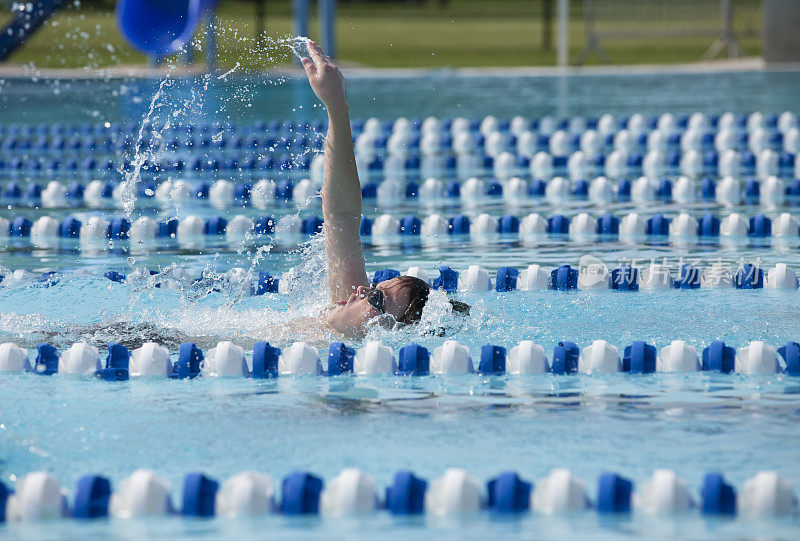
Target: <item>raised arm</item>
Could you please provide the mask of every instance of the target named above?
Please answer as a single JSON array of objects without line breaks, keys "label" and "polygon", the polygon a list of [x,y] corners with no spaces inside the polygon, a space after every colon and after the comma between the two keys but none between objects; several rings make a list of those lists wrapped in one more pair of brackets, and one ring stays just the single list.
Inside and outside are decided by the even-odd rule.
[{"label": "raised arm", "polygon": [[360,223],[362,211],[361,189],[357,172],[350,127],[349,108],[346,98],[344,77],[332,61],[315,42],[309,42],[308,47],[311,58],[303,58],[302,62],[313,90],[326,107],[329,121],[324,156],[322,202],[330,299],[332,303],[348,299],[358,286],[368,285],[360,236]]}]

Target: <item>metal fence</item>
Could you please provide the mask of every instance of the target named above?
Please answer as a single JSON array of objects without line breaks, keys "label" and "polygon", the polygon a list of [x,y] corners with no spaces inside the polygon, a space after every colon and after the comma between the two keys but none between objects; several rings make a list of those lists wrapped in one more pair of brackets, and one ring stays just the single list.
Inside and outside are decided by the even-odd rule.
[{"label": "metal fence", "polygon": [[761,0],[584,0],[580,10],[573,9],[572,19],[576,16],[583,18],[585,33],[584,49],[573,59],[572,64],[581,65],[593,54],[597,54],[600,59],[607,63],[613,62],[604,49],[605,44],[620,40],[708,38],[709,45],[702,59],[713,59],[725,52],[729,58],[742,56],[740,39],[759,37],[761,30]]}]

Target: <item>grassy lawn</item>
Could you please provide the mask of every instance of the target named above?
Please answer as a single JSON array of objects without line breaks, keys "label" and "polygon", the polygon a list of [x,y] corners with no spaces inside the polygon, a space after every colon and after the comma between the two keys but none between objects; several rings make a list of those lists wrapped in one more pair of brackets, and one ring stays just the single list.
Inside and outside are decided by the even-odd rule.
[{"label": "grassy lawn", "polygon": [[[400,1],[380,4],[357,2],[339,3],[337,24],[339,59],[346,63],[375,67],[430,67],[443,66],[466,67],[555,65],[556,51],[542,49],[542,2],[538,0],[452,0],[442,9],[437,2],[407,3]],[[82,7],[69,6],[54,17],[11,57],[10,62],[16,64],[32,64],[37,67],[97,68],[145,63],[145,58],[130,48],[118,32],[113,12]],[[255,8],[252,2],[225,0],[218,8],[218,55],[221,68],[231,68],[238,63],[241,69],[258,70],[290,61],[287,48],[275,44],[275,38],[290,34],[292,25],[289,0],[269,0],[266,6],[266,41],[259,46],[255,38]],[[603,40],[602,45],[612,62],[619,64],[691,62],[699,60],[714,37],[659,38],[656,33],[665,27],[632,13],[629,20],[618,20],[613,13],[603,13],[596,26],[599,31],[653,32],[652,36]],[[585,28],[580,1],[573,0],[570,28],[570,55],[572,59],[584,48]],[[750,0],[741,0],[735,15],[735,30],[760,29],[761,12]],[[756,36],[740,40],[744,54],[760,55],[760,41]],[[689,30],[698,25],[697,20],[688,19],[668,26]],[[5,24],[11,15],[0,7],[0,23]],[[310,25],[312,37],[316,37],[317,22],[313,17]],[[592,54],[586,64],[599,64],[601,58]],[[712,20],[702,26],[716,27],[718,20]]]}]

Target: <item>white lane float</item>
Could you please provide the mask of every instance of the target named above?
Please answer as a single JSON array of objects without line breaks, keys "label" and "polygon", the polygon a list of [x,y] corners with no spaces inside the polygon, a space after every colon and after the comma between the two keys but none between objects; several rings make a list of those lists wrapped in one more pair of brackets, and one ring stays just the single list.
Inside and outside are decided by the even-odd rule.
[{"label": "white lane float", "polygon": [[7,498],[5,512],[7,520],[11,522],[36,522],[68,517],[69,513],[66,494],[57,478],[48,472],[36,471],[22,477],[16,482],[16,491]]},{"label": "white lane float", "polygon": [[604,340],[596,340],[589,346],[584,347],[580,354],[579,363],[579,370],[584,373],[589,374],[603,374],[616,373],[621,371],[622,365],[617,347]]},{"label": "white lane float", "polygon": [[173,508],[170,498],[168,485],[151,470],[141,469],[136,471],[129,477],[117,484],[116,489],[112,494],[109,503],[109,514],[113,517],[127,519],[151,516],[167,515],[173,512]]},{"label": "white lane float", "polygon": [[673,340],[669,345],[661,349],[660,355],[657,359],[657,371],[662,372],[693,372],[701,370],[701,365],[695,348],[688,344],[683,340]]},{"label": "white lane float", "polygon": [[552,469],[548,476],[535,483],[532,498],[534,510],[545,515],[555,515],[585,510],[589,507],[589,500],[584,483],[578,479],[566,468]]},{"label": "white lane float", "polygon": [[20,347],[14,343],[7,342],[0,344],[0,372],[14,372],[31,371],[32,369],[28,354],[28,350]]},{"label": "white lane float", "polygon": [[170,358],[170,354],[168,349],[154,342],[146,342],[139,348],[132,351],[129,363],[129,375],[132,377],[168,377],[172,370],[172,363]]},{"label": "white lane float", "polygon": [[798,500],[791,483],[774,471],[761,471],[745,482],[739,494],[737,502],[738,511],[741,515],[752,518],[766,518],[796,515],[798,511]]},{"label": "white lane float", "polygon": [[61,353],[58,364],[58,372],[62,374],[66,374],[82,376],[92,375],[101,368],[99,353],[97,348],[85,342],[77,342]]},{"label": "white lane float", "polygon": [[475,478],[470,476],[464,469],[452,468],[445,471],[442,476],[433,480],[425,495],[425,509],[427,513],[439,516],[456,516],[476,513],[482,508],[482,484]]},{"label": "white lane float", "polygon": [[644,513],[650,515],[669,515],[682,513],[690,510],[694,505],[687,481],[678,477],[674,471],[665,469],[659,469],[654,472],[653,476],[641,485],[641,489],[634,494],[634,501],[637,508]]},{"label": "white lane float", "polygon": [[458,287],[459,291],[486,291],[491,290],[492,286],[490,277],[488,271],[479,265],[471,265],[464,271],[459,274],[458,281]]},{"label": "white lane float", "polygon": [[373,512],[378,508],[378,496],[377,487],[373,477],[356,468],[345,468],[335,477],[326,483],[320,495],[319,505],[321,514],[334,517],[361,515]]},{"label": "white lane float", "polygon": [[470,373],[474,371],[473,363],[468,348],[453,340],[446,340],[443,345],[434,349],[432,359],[430,365],[430,372],[436,374],[461,374]]},{"label": "white lane float", "polygon": [[270,477],[259,472],[247,471],[235,475],[224,482],[216,494],[215,505],[215,512],[217,516],[232,519],[234,518],[260,516],[272,513],[275,508],[275,493],[273,483]]},{"label": "white lane float", "polygon": [[213,348],[208,351],[205,355],[203,372],[206,374],[213,377],[238,376],[246,376],[249,372],[248,367],[243,348],[228,341],[221,341]]},{"label": "white lane float", "polygon": [[372,341],[367,343],[364,347],[358,349],[355,356],[353,364],[353,370],[356,375],[380,375],[393,374],[397,371],[397,366],[392,348],[388,347],[377,341]]},{"label": "white lane float", "polygon": [[304,342],[294,342],[291,346],[283,349],[279,358],[278,368],[281,375],[300,375],[317,374],[321,373],[321,366],[318,351],[308,343]]},{"label": "white lane float", "polygon": [[529,340],[523,340],[516,346],[510,349],[506,367],[506,372],[510,375],[539,374],[549,372],[550,367],[543,347]]},{"label": "white lane float", "polygon": [[533,264],[520,271],[517,281],[517,289],[522,290],[543,290],[548,289],[549,285],[550,276],[546,269],[537,264]]}]

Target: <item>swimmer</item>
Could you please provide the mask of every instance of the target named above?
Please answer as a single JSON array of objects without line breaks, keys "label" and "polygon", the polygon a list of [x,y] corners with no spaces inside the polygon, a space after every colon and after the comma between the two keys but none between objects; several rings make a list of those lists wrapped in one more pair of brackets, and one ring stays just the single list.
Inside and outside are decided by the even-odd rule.
[{"label": "swimmer", "polygon": [[[382,282],[372,287],[367,277],[360,235],[360,223],[362,212],[361,187],[356,168],[344,78],[339,69],[315,42],[308,42],[309,57],[303,58],[302,62],[312,89],[326,107],[329,119],[324,155],[322,198],[330,306],[317,316],[302,316],[279,322],[262,322],[257,332],[236,328],[225,329],[213,326],[201,335],[149,322],[129,322],[127,316],[112,316],[99,322],[79,326],[71,325],[52,329],[36,341],[46,341],[66,348],[78,338],[99,346],[108,341],[118,342],[132,349],[151,339],[176,349],[181,342],[193,342],[203,348],[213,347],[219,340],[236,340],[237,344],[249,347],[258,339],[280,344],[303,340],[322,346],[330,340],[331,334],[351,338],[362,338],[372,323],[390,328],[419,322],[431,288],[426,282],[415,277],[403,276]],[[468,313],[469,305],[450,299],[454,311]],[[434,331],[443,335],[445,329]]]},{"label": "swimmer", "polygon": [[[302,63],[313,91],[325,106],[328,114],[328,126],[324,155],[322,199],[329,292],[331,307],[322,317],[326,327],[338,334],[356,337],[364,336],[366,323],[377,318],[384,325],[411,324],[419,322],[431,288],[426,282],[415,277],[403,276],[384,281],[372,287],[367,278],[359,228],[362,214],[361,187],[356,167],[344,78],[341,72],[316,42],[310,41],[308,47],[310,57],[302,58]],[[463,303],[450,301],[456,311],[464,312],[469,308]]]}]

